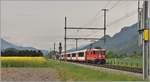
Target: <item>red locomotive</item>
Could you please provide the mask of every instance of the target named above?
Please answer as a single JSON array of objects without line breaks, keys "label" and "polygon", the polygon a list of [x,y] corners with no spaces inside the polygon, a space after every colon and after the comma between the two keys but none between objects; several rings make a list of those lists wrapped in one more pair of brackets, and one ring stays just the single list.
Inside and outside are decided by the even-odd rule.
[{"label": "red locomotive", "polygon": [[67,52],[65,56],[64,52],[63,55],[62,53],[60,59],[65,60],[66,59],[68,61],[81,62],[85,62],[99,64],[105,64],[106,63],[106,59],[105,54],[106,50],[104,49],[97,49],[91,48],[93,49],[88,49],[77,51],[71,52]]}]

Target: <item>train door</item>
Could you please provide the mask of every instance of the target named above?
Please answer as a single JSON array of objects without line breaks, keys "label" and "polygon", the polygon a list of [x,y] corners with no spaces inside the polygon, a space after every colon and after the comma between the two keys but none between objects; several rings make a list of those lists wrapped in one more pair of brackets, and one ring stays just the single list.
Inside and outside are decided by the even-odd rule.
[{"label": "train door", "polygon": [[72,60],[72,54],[70,52],[70,60]]},{"label": "train door", "polygon": [[85,61],[84,57],[85,58],[84,56],[84,52],[79,52],[78,55],[78,60],[81,61]]},{"label": "train door", "polygon": [[86,49],[85,54],[85,61],[87,61],[87,59],[88,51]]},{"label": "train door", "polygon": [[72,60],[75,61],[76,59],[76,53],[72,53]]},{"label": "train door", "polygon": [[78,61],[78,53],[76,53],[76,61]]}]

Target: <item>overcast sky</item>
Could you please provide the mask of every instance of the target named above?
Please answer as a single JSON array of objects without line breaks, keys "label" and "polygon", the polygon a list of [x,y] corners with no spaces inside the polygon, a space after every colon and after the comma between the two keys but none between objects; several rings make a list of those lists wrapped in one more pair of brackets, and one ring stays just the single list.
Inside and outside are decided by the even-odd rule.
[{"label": "overcast sky", "polygon": [[[10,42],[23,46],[30,46],[41,49],[45,49],[50,50],[48,49],[52,48],[54,42],[58,43],[59,42],[63,42],[64,40],[64,18],[66,15],[68,19],[67,22],[67,26],[71,26],[94,27],[99,27],[99,28],[103,27],[103,13],[100,9],[106,8],[110,9],[107,13],[107,34],[111,36],[120,31],[120,29],[124,27],[125,26],[129,26],[136,22],[137,20],[137,1],[69,1],[18,1],[2,1],[1,4],[1,26],[2,38],[3,38]],[[71,30],[67,33],[69,37],[102,37],[103,35],[103,31],[93,31],[81,30],[83,31],[75,30]],[[75,41],[71,40],[73,41],[68,41],[68,48],[73,47],[75,47]],[[80,41],[79,45],[83,45],[89,43],[89,41]],[[121,19],[123,20],[118,20]]]}]

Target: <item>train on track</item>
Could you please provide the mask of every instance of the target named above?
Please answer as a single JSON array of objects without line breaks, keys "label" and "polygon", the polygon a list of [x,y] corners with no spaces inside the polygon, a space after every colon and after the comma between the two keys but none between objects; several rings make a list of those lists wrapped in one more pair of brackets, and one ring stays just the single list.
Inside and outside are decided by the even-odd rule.
[{"label": "train on track", "polygon": [[92,49],[88,49],[76,51],[70,52],[62,53],[60,58],[61,60],[65,60],[75,62],[89,63],[100,64],[105,64],[106,62],[106,57],[105,52],[106,54],[106,49],[100,49],[90,48]]}]

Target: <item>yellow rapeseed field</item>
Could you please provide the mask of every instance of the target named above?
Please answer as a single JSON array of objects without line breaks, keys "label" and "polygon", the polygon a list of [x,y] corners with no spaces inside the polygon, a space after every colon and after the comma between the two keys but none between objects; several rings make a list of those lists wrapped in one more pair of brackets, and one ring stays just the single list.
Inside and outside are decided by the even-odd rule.
[{"label": "yellow rapeseed field", "polygon": [[37,66],[35,67],[40,66],[44,66],[44,64],[45,64],[47,60],[43,57],[0,57],[1,63],[2,63],[2,67],[27,67],[30,66],[28,67],[34,66],[32,67]]}]

